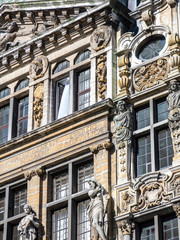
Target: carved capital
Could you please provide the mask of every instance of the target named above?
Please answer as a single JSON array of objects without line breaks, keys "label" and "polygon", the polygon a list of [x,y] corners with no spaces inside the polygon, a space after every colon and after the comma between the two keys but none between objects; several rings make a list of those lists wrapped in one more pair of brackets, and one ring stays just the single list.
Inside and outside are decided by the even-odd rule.
[{"label": "carved capital", "polygon": [[91,147],[90,146],[90,150],[93,154],[97,154],[99,151],[100,150],[104,149],[108,150],[112,149],[114,145],[112,144],[110,140],[107,140],[107,141],[101,144],[95,145]]},{"label": "carved capital", "polygon": [[173,205],[173,209],[175,212],[177,217],[180,219],[180,202],[178,203]]},{"label": "carved capital", "polygon": [[177,3],[177,0],[167,0],[168,5],[172,6],[170,7],[175,7]]},{"label": "carved capital", "polygon": [[28,171],[24,173],[24,175],[25,179],[30,180],[31,180],[32,177],[38,175],[40,177],[44,175],[45,171],[43,167],[39,167],[39,168]]},{"label": "carved capital", "polygon": [[134,226],[130,220],[122,220],[124,221],[119,221],[118,220],[117,225],[121,231],[123,236],[126,235],[131,235],[131,231]]}]

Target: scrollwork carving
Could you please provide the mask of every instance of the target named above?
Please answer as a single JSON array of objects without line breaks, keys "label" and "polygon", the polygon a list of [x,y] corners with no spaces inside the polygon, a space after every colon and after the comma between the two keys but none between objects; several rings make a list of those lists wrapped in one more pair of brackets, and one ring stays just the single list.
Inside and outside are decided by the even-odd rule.
[{"label": "scrollwork carving", "polygon": [[157,182],[147,184],[143,184],[140,188],[140,196],[138,202],[138,204],[132,207],[131,211],[134,213],[157,206],[161,205],[162,203],[170,201],[170,194],[165,191],[164,185],[164,181],[162,179],[160,182],[160,180]]},{"label": "scrollwork carving", "polygon": [[107,81],[106,76],[107,72],[106,61],[106,57],[104,55],[100,55],[100,56],[97,60],[97,68],[96,72],[98,87],[98,94],[99,98],[104,99],[105,99],[105,96],[107,88]]},{"label": "scrollwork carving", "polygon": [[31,180],[32,177],[38,175],[39,177],[44,176],[42,175],[46,172],[45,171],[43,167],[38,167],[40,168],[34,169],[30,171],[25,172],[24,175],[25,179],[30,180]]},{"label": "scrollwork carving", "polygon": [[173,205],[173,209],[175,212],[177,217],[180,219],[180,203],[177,203]]},{"label": "scrollwork carving", "polygon": [[124,220],[122,221],[118,221],[117,224],[118,228],[119,227],[121,231],[123,236],[126,235],[131,235],[132,227],[133,229],[134,225],[130,220]]},{"label": "scrollwork carving", "polygon": [[134,196],[130,194],[130,193],[127,189],[127,191],[121,193],[121,213],[129,212],[129,208],[130,206],[134,201]]},{"label": "scrollwork carving", "polygon": [[164,82],[164,79],[166,79],[168,75],[169,69],[168,59],[166,58],[162,58],[150,64],[144,66],[135,70],[134,75],[133,81],[133,85],[136,91],[138,91],[138,92],[146,89]]},{"label": "scrollwork carving", "polygon": [[112,144],[110,140],[108,140],[105,142],[100,144],[90,147],[90,151],[94,154],[95,154],[100,150],[104,149],[109,150],[113,148],[113,142]]},{"label": "scrollwork carving", "polygon": [[34,99],[33,105],[34,119],[37,125],[37,127],[40,127],[42,116],[43,118],[43,99],[44,91],[44,87],[43,83],[39,83],[39,84],[35,86],[34,92],[34,96],[35,100]]},{"label": "scrollwork carving", "polygon": [[177,80],[172,80],[170,83],[169,90],[169,94],[167,98],[167,100],[169,104],[169,113],[168,115],[169,125],[171,132],[173,143],[174,153],[176,154],[180,153],[180,82],[176,81]]}]

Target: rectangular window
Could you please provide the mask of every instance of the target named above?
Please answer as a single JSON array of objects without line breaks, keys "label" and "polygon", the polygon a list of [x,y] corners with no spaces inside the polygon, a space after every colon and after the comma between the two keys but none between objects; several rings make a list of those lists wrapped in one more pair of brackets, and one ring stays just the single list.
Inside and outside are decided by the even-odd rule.
[{"label": "rectangular window", "polygon": [[141,240],[147,240],[147,239],[151,240],[155,240],[155,229],[154,225],[148,224],[150,225],[147,225],[141,228],[140,239]]},{"label": "rectangular window", "polygon": [[142,108],[136,111],[136,128],[137,130],[145,127],[150,125],[150,109],[149,107],[145,107],[143,108]]},{"label": "rectangular window", "polygon": [[9,111],[9,106],[5,106],[7,107],[0,108],[0,144],[1,144],[7,141],[8,137],[8,127]]},{"label": "rectangular window", "polygon": [[68,240],[68,209],[66,208],[64,208],[54,212],[53,217],[53,240]]},{"label": "rectangular window", "polygon": [[67,196],[69,191],[69,185],[68,174],[69,173],[65,172],[60,174],[56,176],[55,175],[53,186],[54,192],[53,196],[54,194],[53,200],[57,200]]},{"label": "rectangular window", "polygon": [[22,188],[20,189],[14,190],[14,215],[16,215],[24,212],[23,208],[24,206],[27,202],[27,190],[26,188]]},{"label": "rectangular window", "polygon": [[138,177],[146,173],[151,172],[151,151],[150,136],[148,135],[137,139],[137,171],[137,175]]},{"label": "rectangular window", "polygon": [[84,71],[78,73],[78,110],[80,110],[84,108],[89,106],[90,104],[90,69],[88,69]]},{"label": "rectangular window", "polygon": [[168,104],[166,100],[164,99],[161,100],[156,102],[156,117],[155,121],[158,122],[162,121],[168,118]]},{"label": "rectangular window", "polygon": [[82,191],[89,188],[89,186],[88,182],[91,178],[93,175],[93,165],[92,163],[88,163],[88,164],[83,165],[78,168],[78,191]]},{"label": "rectangular window", "polygon": [[163,240],[179,240],[178,225],[178,219],[176,218],[166,218],[165,220],[164,218],[163,225]]},{"label": "rectangular window", "polygon": [[1,222],[4,218],[5,204],[5,196],[4,195],[0,195],[0,220]]},{"label": "rectangular window", "polygon": [[89,217],[88,217],[86,212],[88,205],[90,201],[91,200],[86,200],[86,201],[78,203],[77,210],[77,240],[81,240],[90,239],[90,222]]},{"label": "rectangular window", "polygon": [[26,98],[21,99],[18,104],[18,111],[17,128],[17,135],[19,136],[24,134],[27,133],[28,117],[28,102],[29,98],[28,97],[24,97]]},{"label": "rectangular window", "polygon": [[62,79],[56,83],[56,119],[59,119],[68,115],[69,113],[69,81],[69,77],[67,77]]},{"label": "rectangular window", "polygon": [[159,169],[165,168],[172,165],[173,151],[172,141],[170,132],[169,128],[167,129],[163,129],[165,130],[158,131],[158,149],[159,165]]}]

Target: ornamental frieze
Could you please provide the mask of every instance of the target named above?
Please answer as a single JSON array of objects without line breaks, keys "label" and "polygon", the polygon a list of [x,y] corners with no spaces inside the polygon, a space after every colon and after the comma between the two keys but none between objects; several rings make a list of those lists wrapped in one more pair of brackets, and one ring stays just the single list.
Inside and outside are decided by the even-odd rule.
[{"label": "ornamental frieze", "polygon": [[168,75],[169,69],[169,67],[168,58],[162,58],[150,64],[144,66],[135,70],[133,80],[133,85],[135,89],[138,92],[147,89],[151,87],[159,84],[164,82],[164,79],[166,79]]}]

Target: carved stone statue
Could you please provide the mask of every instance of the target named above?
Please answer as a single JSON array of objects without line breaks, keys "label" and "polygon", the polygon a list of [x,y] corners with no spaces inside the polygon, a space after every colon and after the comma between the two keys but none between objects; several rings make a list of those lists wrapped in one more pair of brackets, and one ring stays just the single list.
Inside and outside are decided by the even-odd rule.
[{"label": "carved stone statue", "polygon": [[102,240],[107,240],[107,232],[108,228],[107,223],[107,208],[109,200],[109,196],[105,191],[101,184],[97,182],[93,177],[89,182],[90,188],[88,194],[90,198],[90,202],[88,207],[87,209],[87,213],[90,219],[90,220],[92,227],[91,239],[95,240],[99,240],[99,236]]},{"label": "carved stone statue", "polygon": [[18,231],[20,232],[20,236],[19,240],[35,240],[36,238],[36,236],[37,230],[35,229],[39,228],[39,224],[37,218],[35,217],[35,213],[32,209],[32,208],[29,204],[25,204],[24,207],[24,211],[26,214],[26,215],[20,222],[18,226]]},{"label": "carved stone statue", "polygon": [[125,147],[124,146],[124,141],[128,141],[128,145],[131,141],[131,136],[132,134],[130,120],[131,122],[131,113],[129,108],[127,108],[127,105],[125,101],[124,100],[120,100],[117,104],[116,106],[117,108],[117,114],[114,118],[113,120],[114,120],[116,136],[116,142],[117,148]]},{"label": "carved stone statue", "polygon": [[39,79],[39,78],[43,77],[47,69],[48,65],[48,60],[45,56],[41,55],[39,56],[33,60],[31,64],[30,63],[29,73],[32,79],[33,78],[35,80]]},{"label": "carved stone statue", "polygon": [[173,137],[173,144],[175,153],[179,153],[180,151],[180,82],[176,81],[177,80],[172,80],[170,83],[169,90],[169,94],[167,98],[167,100],[169,104],[169,113],[168,117],[170,129]]},{"label": "carved stone statue", "polygon": [[31,32],[32,34],[32,30],[28,31],[18,32],[19,28],[16,22],[12,22],[7,25],[6,29],[2,28],[0,28],[1,33],[0,40],[0,51],[5,51],[12,47],[16,46],[20,43],[19,41],[15,43],[14,42],[15,38],[17,37],[29,35]]}]

